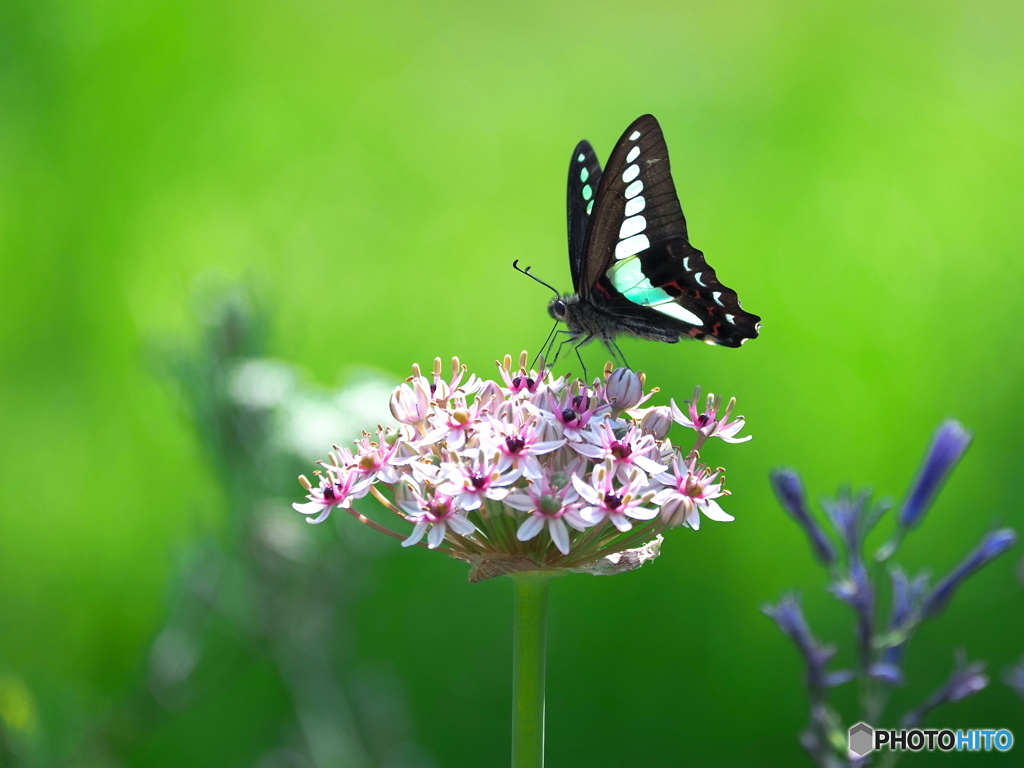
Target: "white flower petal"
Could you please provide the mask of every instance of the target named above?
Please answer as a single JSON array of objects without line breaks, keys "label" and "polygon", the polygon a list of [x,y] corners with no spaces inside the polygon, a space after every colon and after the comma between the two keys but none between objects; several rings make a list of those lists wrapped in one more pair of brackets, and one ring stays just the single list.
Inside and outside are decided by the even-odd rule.
[{"label": "white flower petal", "polygon": [[415,545],[422,539],[428,528],[428,523],[424,521],[417,523],[409,537],[402,542],[402,547],[407,547]]},{"label": "white flower petal", "polygon": [[455,514],[446,519],[446,523],[451,527],[454,532],[464,536],[469,536],[476,532],[477,528],[471,521],[461,515]]},{"label": "white flower petal", "polygon": [[447,530],[444,520],[433,524],[427,536],[428,544],[428,548],[434,549],[441,545],[444,539]]},{"label": "white flower petal", "polygon": [[710,519],[723,522],[729,522],[735,519],[732,515],[726,513],[716,501],[712,499],[707,499],[698,504],[702,512]]},{"label": "white flower petal", "polygon": [[564,555],[568,555],[570,550],[570,544],[568,532],[562,519],[549,519],[548,526],[550,536],[557,549]]},{"label": "white flower petal", "polygon": [[635,506],[625,511],[625,514],[637,520],[650,520],[658,515],[658,510],[639,506]]},{"label": "white flower petal", "polygon": [[544,518],[540,516],[531,516],[522,523],[517,531],[517,539],[521,541],[527,541],[532,539],[544,528]]},{"label": "white flower petal", "polygon": [[585,442],[572,442],[571,447],[579,453],[592,459],[599,461],[603,460],[607,453],[604,447],[599,445],[595,445]]},{"label": "white flower petal", "polygon": [[530,512],[536,508],[536,505],[531,497],[525,494],[509,494],[503,501],[504,504],[519,511]]},{"label": "white flower petal", "polygon": [[602,502],[602,495],[595,489],[576,475],[572,475],[571,480],[573,485],[582,498],[592,505],[600,505]]},{"label": "white flower petal", "polygon": [[292,505],[294,510],[306,515],[318,514],[322,510],[324,506],[330,506],[317,501],[311,501],[304,503],[293,503]]},{"label": "white flower petal", "polygon": [[628,531],[632,528],[632,524],[628,521],[624,515],[617,513],[609,513],[608,517],[618,530],[624,532]]},{"label": "white flower petal", "polygon": [[534,443],[530,448],[531,453],[535,455],[542,455],[550,452],[560,447],[566,443],[565,438],[560,440],[550,441],[545,441]]}]

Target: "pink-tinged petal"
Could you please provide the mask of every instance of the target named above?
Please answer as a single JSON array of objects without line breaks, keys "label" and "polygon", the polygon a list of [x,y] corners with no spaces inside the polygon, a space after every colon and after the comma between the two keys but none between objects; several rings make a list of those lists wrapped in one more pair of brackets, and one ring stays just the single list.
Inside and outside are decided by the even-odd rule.
[{"label": "pink-tinged petal", "polygon": [[619,531],[624,532],[631,530],[632,524],[628,521],[624,515],[618,513],[612,514],[607,515],[611,521]]},{"label": "pink-tinged petal", "polygon": [[440,546],[444,539],[447,530],[445,522],[441,520],[441,522],[434,523],[427,535],[428,547],[430,549],[434,549]]},{"label": "pink-tinged petal", "polygon": [[565,525],[561,519],[548,519],[548,529],[552,541],[560,552],[564,555],[568,555],[570,551],[570,544],[568,532]]},{"label": "pink-tinged petal", "polygon": [[328,508],[332,505],[322,503],[319,501],[310,501],[305,503],[293,503],[292,505],[294,510],[306,515],[320,514],[319,513],[325,506]]},{"label": "pink-tinged petal", "polygon": [[429,526],[428,522],[422,521],[417,523],[409,537],[402,542],[402,547],[408,547],[417,544],[423,537]]},{"label": "pink-tinged petal", "polygon": [[521,541],[527,541],[532,539],[544,528],[544,518],[540,516],[529,516],[520,526],[517,531],[517,539]]},{"label": "pink-tinged petal", "polygon": [[510,485],[518,481],[522,477],[523,473],[522,469],[516,468],[507,474],[491,481],[490,486],[505,486]]},{"label": "pink-tinged petal", "polygon": [[666,488],[656,493],[652,500],[653,503],[660,506],[664,505],[676,496],[683,496],[683,494],[679,494],[676,488]]},{"label": "pink-tinged petal", "polygon": [[591,524],[580,516],[579,512],[575,510],[568,510],[564,512],[562,519],[577,530],[582,531],[587,529]]},{"label": "pink-tinged petal", "polygon": [[446,519],[446,522],[452,529],[456,533],[463,536],[469,536],[476,532],[477,528],[471,521],[461,515],[455,514]]},{"label": "pink-tinged petal", "polygon": [[673,487],[677,486],[680,478],[671,473],[666,472],[664,473],[659,473],[655,475],[654,479],[666,486]]},{"label": "pink-tinged petal", "polygon": [[675,403],[674,399],[670,400],[670,405],[673,421],[680,424],[685,427],[690,428],[696,428],[694,422],[689,419]]},{"label": "pink-tinged petal", "polygon": [[582,508],[579,512],[581,518],[591,525],[595,525],[600,522],[606,517],[607,513],[602,507],[589,506]]},{"label": "pink-tinged petal", "polygon": [[694,530],[699,530],[701,520],[700,517],[700,512],[695,505],[688,513],[686,519],[686,523]]},{"label": "pink-tinged petal", "polygon": [[625,514],[637,520],[650,520],[657,516],[659,512],[657,509],[651,509],[639,506],[635,506],[625,511]]},{"label": "pink-tinged petal", "polygon": [[456,502],[459,507],[467,511],[472,511],[481,507],[481,500],[479,495],[467,491],[465,491],[458,494],[456,498]]},{"label": "pink-tinged petal", "polygon": [[324,522],[328,518],[332,508],[329,506],[325,506],[317,517],[306,517],[306,523],[317,524]]},{"label": "pink-tinged petal", "polygon": [[753,439],[753,435],[748,435],[741,438],[737,438],[729,437],[721,433],[720,432],[717,436],[721,438],[725,442],[733,444],[746,442]]},{"label": "pink-tinged petal", "polygon": [[533,444],[530,449],[533,454],[538,455],[542,455],[550,452],[566,444],[565,438],[560,440],[538,442]]},{"label": "pink-tinged petal", "polygon": [[449,430],[447,426],[443,426],[430,430],[421,437],[415,439],[412,443],[416,446],[436,444],[446,436]]},{"label": "pink-tinged petal", "polygon": [[606,449],[600,445],[596,445],[586,442],[571,442],[571,447],[579,453],[592,459],[599,461],[603,460],[607,453]]},{"label": "pink-tinged petal", "polygon": [[644,456],[638,455],[632,455],[632,462],[649,474],[664,473],[668,468],[667,466],[658,463]]},{"label": "pink-tinged petal", "polygon": [[497,501],[500,501],[508,495],[509,491],[507,488],[496,487],[492,487],[485,492],[487,498]]},{"label": "pink-tinged petal", "polygon": [[504,504],[519,511],[530,512],[536,509],[536,505],[532,498],[525,494],[509,494],[503,501]]},{"label": "pink-tinged petal", "polygon": [[543,469],[541,464],[535,456],[526,456],[520,458],[523,475],[528,479],[532,481],[537,481],[542,479],[543,475]]},{"label": "pink-tinged petal", "polygon": [[701,511],[710,519],[722,522],[728,522],[736,520],[733,516],[725,512],[717,502],[711,499],[708,499],[699,504]]},{"label": "pink-tinged petal", "polygon": [[398,500],[397,504],[402,510],[411,515],[418,515],[422,513],[422,508],[415,500]]},{"label": "pink-tinged petal", "polygon": [[603,500],[601,494],[588,484],[576,475],[572,475],[571,480],[573,485],[582,498],[592,505],[600,506]]}]

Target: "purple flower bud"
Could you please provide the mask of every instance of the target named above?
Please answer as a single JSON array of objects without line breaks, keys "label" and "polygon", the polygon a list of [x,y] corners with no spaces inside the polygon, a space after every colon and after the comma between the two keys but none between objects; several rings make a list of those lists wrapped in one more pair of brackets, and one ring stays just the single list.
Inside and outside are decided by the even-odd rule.
[{"label": "purple flower bud", "polygon": [[904,685],[905,681],[902,670],[897,666],[893,664],[881,662],[870,665],[868,675],[890,686],[900,686]]},{"label": "purple flower bud", "polygon": [[944,580],[938,584],[926,600],[922,612],[927,619],[939,614],[947,605],[960,585],[968,578],[988,563],[1009,549],[1016,543],[1017,535],[1013,529],[1001,529],[988,534],[977,548],[952,572]]},{"label": "purple flower bud", "polygon": [[973,435],[957,421],[950,419],[943,423],[936,432],[924,462],[899,515],[900,526],[905,529],[913,528],[920,523],[941,487],[970,444]]},{"label": "purple flower bud", "polygon": [[618,368],[612,372],[608,379],[606,392],[608,399],[614,401],[614,407],[617,411],[626,410],[633,407],[639,403],[643,396],[643,383],[639,375],[628,368]]},{"label": "purple flower bud", "polygon": [[657,440],[662,440],[667,437],[673,422],[670,408],[666,406],[657,406],[649,409],[644,415],[640,423],[641,432],[652,436]]},{"label": "purple flower bud", "polygon": [[819,650],[818,643],[813,637],[802,611],[799,597],[793,594],[783,596],[777,606],[769,604],[762,607],[762,611],[768,616],[775,620],[782,632],[794,641],[806,659],[817,658]]},{"label": "purple flower bud", "polygon": [[837,555],[834,546],[811,515],[807,505],[806,496],[799,475],[791,469],[782,469],[771,472],[771,481],[777,496],[785,509],[804,529],[811,541],[812,546],[818,559],[825,565],[832,565],[836,560]]},{"label": "purple flower bud", "polygon": [[853,680],[856,676],[855,670],[847,669],[826,674],[824,679],[827,687],[837,687]]}]

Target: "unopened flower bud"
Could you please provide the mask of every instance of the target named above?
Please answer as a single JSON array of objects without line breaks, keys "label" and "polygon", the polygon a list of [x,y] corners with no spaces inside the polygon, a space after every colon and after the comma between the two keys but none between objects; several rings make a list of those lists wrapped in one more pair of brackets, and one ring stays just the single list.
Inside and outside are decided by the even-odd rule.
[{"label": "unopened flower bud", "polygon": [[429,400],[425,391],[415,384],[402,384],[394,390],[390,402],[390,409],[395,419],[402,423],[414,425],[423,422],[429,412]]},{"label": "unopened flower bud", "polygon": [[670,408],[666,406],[657,406],[649,409],[644,415],[640,423],[641,432],[651,435],[657,440],[662,440],[666,438],[673,422]]},{"label": "unopened flower bud", "polygon": [[643,383],[639,375],[627,368],[618,368],[612,372],[607,382],[607,397],[614,402],[615,410],[626,410],[637,405],[643,396]]}]

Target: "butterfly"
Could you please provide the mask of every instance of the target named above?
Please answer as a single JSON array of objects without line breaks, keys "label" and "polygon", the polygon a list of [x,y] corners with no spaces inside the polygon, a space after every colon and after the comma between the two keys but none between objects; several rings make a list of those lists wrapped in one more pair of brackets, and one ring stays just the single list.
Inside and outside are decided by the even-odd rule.
[{"label": "butterfly", "polygon": [[[597,338],[616,353],[615,339],[621,335],[673,343],[687,337],[718,346],[737,347],[758,335],[761,318],[742,309],[737,293],[721,283],[701,252],[690,244],[684,215],[673,183],[667,149],[661,127],[652,115],[643,115],[628,126],[612,152],[604,172],[590,142],[582,140],[574,150],[569,169],[567,204],[569,257],[574,293],[563,295],[549,285],[557,297],[549,302],[548,314],[568,327],[563,344],[574,343],[577,348]],[[554,343],[555,330],[549,338]]]}]

